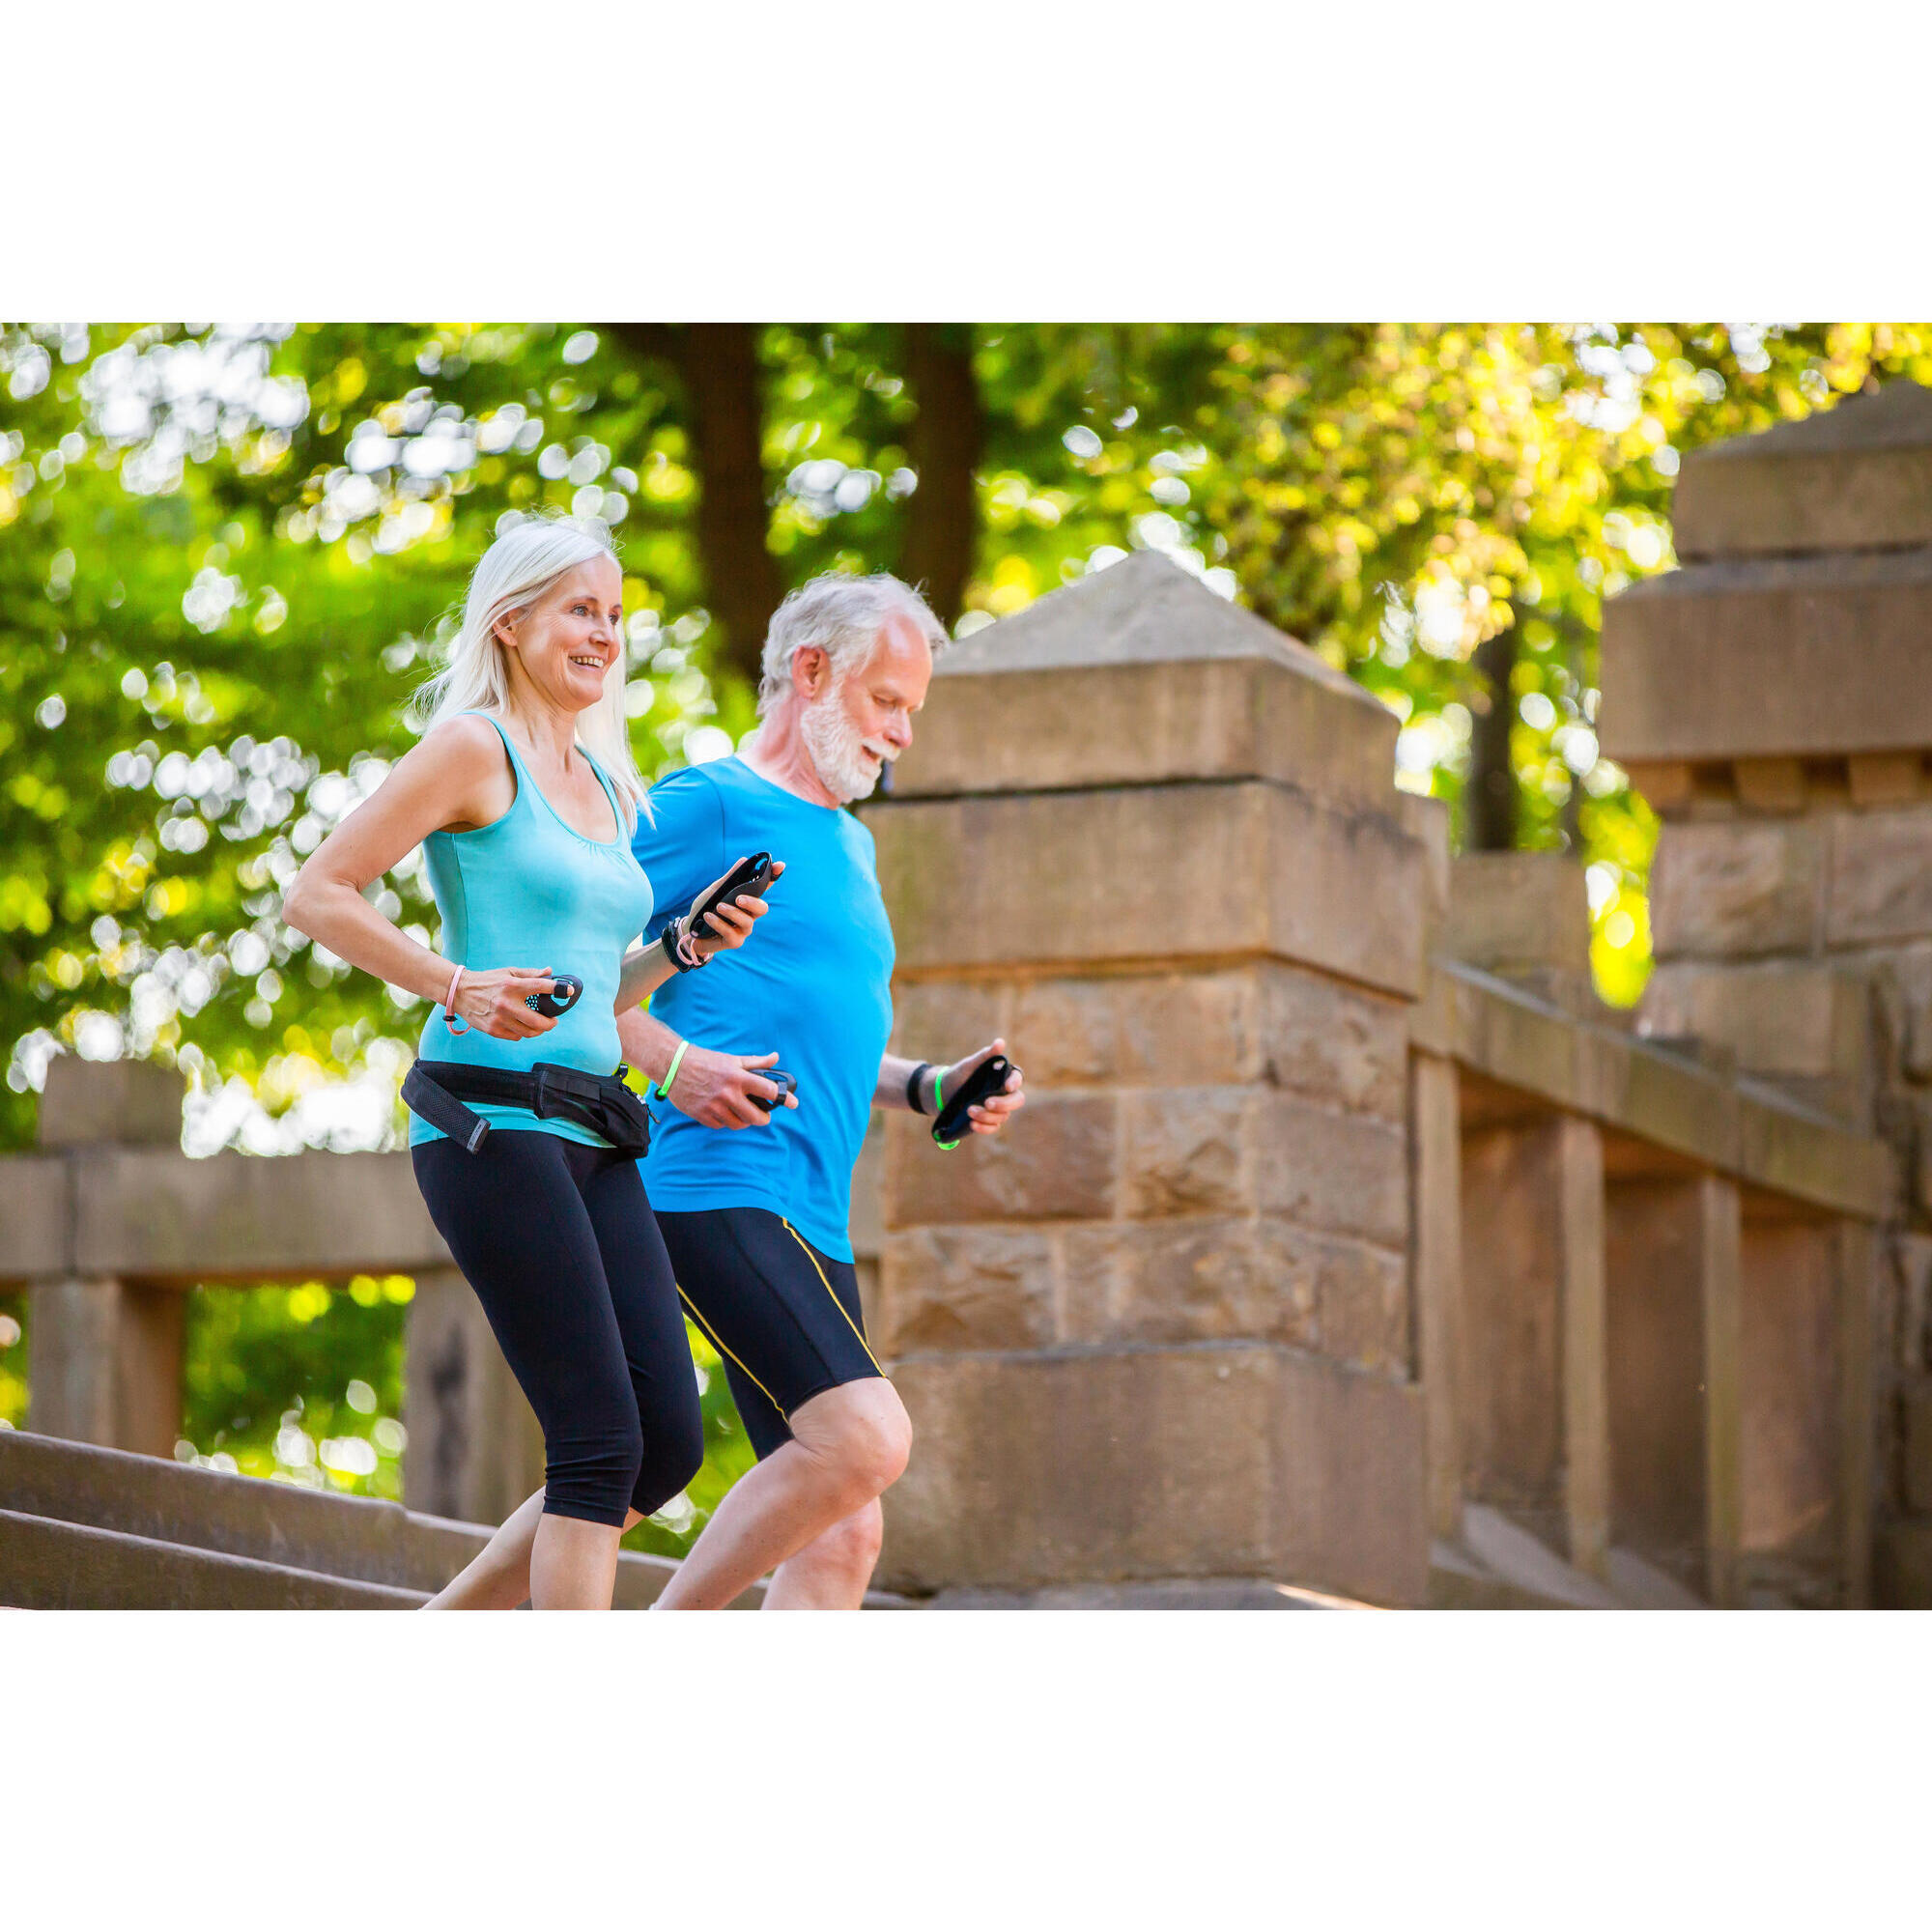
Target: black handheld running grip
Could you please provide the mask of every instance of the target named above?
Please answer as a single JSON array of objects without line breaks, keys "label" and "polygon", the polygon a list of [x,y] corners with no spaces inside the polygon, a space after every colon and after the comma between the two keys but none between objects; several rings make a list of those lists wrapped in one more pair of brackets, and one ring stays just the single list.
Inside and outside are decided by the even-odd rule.
[{"label": "black handheld running grip", "polygon": [[526,1008],[547,1017],[559,1018],[574,1006],[583,991],[582,981],[574,975],[559,974],[552,976],[554,983],[552,992],[527,995],[526,1001]]},{"label": "black handheld running grip", "polygon": [[797,1082],[790,1073],[775,1068],[757,1069],[762,1077],[776,1084],[780,1090],[778,1094],[770,1098],[755,1094],[747,1095],[753,1104],[769,1114],[783,1104],[785,1096],[797,1093]]},{"label": "black handheld running grip", "polygon": [[737,862],[720,884],[697,904],[690,914],[687,930],[694,941],[705,940],[716,943],[719,934],[708,923],[705,916],[730,904],[741,895],[762,898],[773,881],[773,862],[770,852],[758,852]]},{"label": "black handheld running grip", "polygon": [[931,1129],[933,1141],[944,1150],[955,1147],[969,1127],[968,1110],[1004,1090],[1009,1075],[1014,1070],[1011,1063],[1003,1055],[995,1054],[982,1063],[968,1076],[956,1093],[942,1094],[943,1103]]}]

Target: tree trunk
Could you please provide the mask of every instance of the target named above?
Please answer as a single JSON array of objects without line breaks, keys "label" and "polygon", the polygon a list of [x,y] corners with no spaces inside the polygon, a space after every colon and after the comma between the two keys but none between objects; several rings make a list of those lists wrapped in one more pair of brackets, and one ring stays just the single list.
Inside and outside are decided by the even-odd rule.
[{"label": "tree trunk", "polygon": [[928,602],[950,630],[958,619],[974,562],[978,528],[976,473],[982,447],[982,420],[973,366],[972,325],[909,325],[906,329],[906,375],[919,411],[909,437],[909,460],[920,480],[908,505],[907,534],[900,572],[909,582],[923,586]]},{"label": "tree trunk", "polygon": [[696,529],[706,584],[706,604],[721,634],[712,646],[713,662],[756,682],[767,625],[783,594],[782,582],[767,545],[769,511],[762,455],[763,404],[754,324],[674,325],[606,324],[611,335],[638,355],[668,361],[681,378],[699,492]]},{"label": "tree trunk", "polygon": [[1511,729],[1516,706],[1511,681],[1518,643],[1513,626],[1484,641],[1475,652],[1474,665],[1483,682],[1488,702],[1475,709],[1472,725],[1470,771],[1465,797],[1464,848],[1471,851],[1513,850],[1517,842],[1519,788],[1510,751]]}]

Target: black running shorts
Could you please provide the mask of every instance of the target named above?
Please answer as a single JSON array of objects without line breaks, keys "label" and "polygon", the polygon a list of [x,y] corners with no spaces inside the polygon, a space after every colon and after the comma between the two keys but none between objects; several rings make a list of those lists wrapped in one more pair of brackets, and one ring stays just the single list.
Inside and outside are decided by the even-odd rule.
[{"label": "black running shorts", "polygon": [[802,1236],[786,1219],[762,1208],[742,1207],[691,1211],[660,1211],[657,1216],[686,1312],[722,1356],[736,1405],[760,1460],[791,1438],[788,1417],[810,1398],[831,1388],[882,1373],[867,1345],[854,1264],[825,1256]]}]

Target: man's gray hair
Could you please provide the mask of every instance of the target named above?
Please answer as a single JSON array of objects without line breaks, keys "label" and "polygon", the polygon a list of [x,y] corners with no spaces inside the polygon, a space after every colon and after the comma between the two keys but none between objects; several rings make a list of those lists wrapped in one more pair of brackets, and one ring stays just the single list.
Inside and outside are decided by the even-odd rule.
[{"label": "man's gray hair", "polygon": [[763,717],[791,688],[791,664],[799,650],[815,646],[825,651],[837,678],[866,659],[875,644],[881,627],[893,616],[904,616],[920,630],[935,657],[950,639],[944,626],[918,591],[889,574],[859,576],[831,571],[791,591],[773,615],[763,648],[757,712]]}]

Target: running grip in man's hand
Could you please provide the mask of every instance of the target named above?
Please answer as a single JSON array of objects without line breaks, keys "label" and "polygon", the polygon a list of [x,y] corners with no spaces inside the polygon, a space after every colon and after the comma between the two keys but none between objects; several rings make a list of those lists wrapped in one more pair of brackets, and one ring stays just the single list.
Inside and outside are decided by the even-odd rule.
[{"label": "running grip in man's hand", "polygon": [[717,940],[718,934],[705,916],[733,903],[740,896],[762,898],[773,883],[773,862],[770,852],[758,852],[737,862],[718,886],[694,904],[689,920],[688,930],[693,940]]},{"label": "running grip in man's hand", "polygon": [[780,1091],[776,1095],[769,1098],[755,1094],[749,1094],[745,1096],[755,1106],[770,1114],[784,1103],[785,1097],[797,1092],[797,1081],[788,1073],[774,1067],[763,1069],[750,1069],[777,1085]]},{"label": "running grip in man's hand", "polygon": [[980,1064],[964,1081],[957,1093],[942,1094],[942,1107],[932,1125],[931,1134],[935,1143],[944,1150],[953,1149],[970,1127],[969,1110],[1004,1090],[1009,1077],[1014,1069],[1006,1056],[995,1054]]}]

